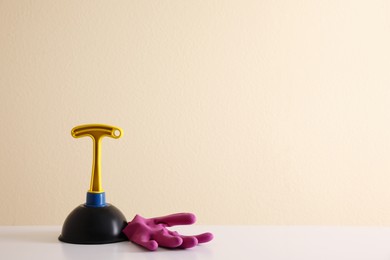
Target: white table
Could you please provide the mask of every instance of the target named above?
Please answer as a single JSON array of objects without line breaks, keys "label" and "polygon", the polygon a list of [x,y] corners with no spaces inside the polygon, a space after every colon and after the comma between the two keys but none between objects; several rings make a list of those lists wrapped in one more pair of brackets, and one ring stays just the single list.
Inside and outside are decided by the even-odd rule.
[{"label": "white table", "polygon": [[280,259],[297,260],[321,260],[325,259],[334,260],[362,259],[371,260],[390,260],[390,228],[360,227],[279,227],[249,226],[199,226],[195,225],[186,227],[176,227],[175,230],[187,235],[210,231],[215,235],[214,241],[186,250],[171,250],[159,248],[155,253],[147,251],[134,244],[128,242],[100,245],[77,245],[60,242],[57,238],[60,233],[61,227],[57,226],[6,226],[0,227],[0,259],[146,259],[171,260],[178,259],[182,260],[203,259],[232,259],[245,260],[249,259],[272,260]]}]

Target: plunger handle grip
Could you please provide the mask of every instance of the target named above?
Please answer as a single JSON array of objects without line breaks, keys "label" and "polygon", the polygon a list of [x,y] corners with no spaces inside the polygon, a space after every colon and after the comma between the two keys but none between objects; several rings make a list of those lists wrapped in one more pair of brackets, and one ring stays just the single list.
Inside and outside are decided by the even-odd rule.
[{"label": "plunger handle grip", "polygon": [[103,191],[101,181],[101,142],[102,138],[106,136],[111,137],[117,139],[121,137],[124,131],[121,128],[113,126],[100,124],[88,124],[84,125],[77,126],[72,129],[71,133],[74,138],[78,138],[82,137],[87,136],[91,137],[93,141],[93,159],[91,181],[90,186],[89,193],[102,193]]}]

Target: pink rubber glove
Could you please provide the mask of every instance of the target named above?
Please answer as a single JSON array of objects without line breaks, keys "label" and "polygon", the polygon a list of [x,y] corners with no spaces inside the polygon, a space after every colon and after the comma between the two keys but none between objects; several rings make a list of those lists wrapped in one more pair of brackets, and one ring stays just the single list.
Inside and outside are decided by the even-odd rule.
[{"label": "pink rubber glove", "polygon": [[199,243],[203,243],[211,241],[214,236],[210,233],[205,233],[193,236],[184,236],[174,231],[170,231],[165,227],[170,227],[176,225],[186,225],[193,224],[196,220],[195,214],[190,213],[179,213],[160,217],[146,219],[141,216],[136,215],[133,220],[129,222],[122,232],[127,236],[129,240],[152,251],[156,250],[159,246],[169,248],[190,248],[195,246]]}]

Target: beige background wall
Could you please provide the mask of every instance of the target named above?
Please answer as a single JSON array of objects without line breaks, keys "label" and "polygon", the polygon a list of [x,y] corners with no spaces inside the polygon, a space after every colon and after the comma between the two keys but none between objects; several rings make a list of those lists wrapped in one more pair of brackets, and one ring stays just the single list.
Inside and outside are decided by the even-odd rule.
[{"label": "beige background wall", "polygon": [[31,1],[0,0],[0,225],[61,224],[69,212],[84,201],[89,184],[92,155],[91,139],[73,139],[70,135],[71,127],[86,123],[105,123],[122,127],[125,132],[123,138],[117,140],[106,138],[103,142],[103,185],[109,201],[118,207],[130,218],[137,213],[150,217],[183,211],[196,212],[200,224],[253,224],[390,225],[390,1],[241,1]]}]

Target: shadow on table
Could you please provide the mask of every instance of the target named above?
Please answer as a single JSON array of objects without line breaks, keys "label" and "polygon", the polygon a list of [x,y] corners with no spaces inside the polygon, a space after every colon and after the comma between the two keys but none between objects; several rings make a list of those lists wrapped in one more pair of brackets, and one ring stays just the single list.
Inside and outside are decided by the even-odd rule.
[{"label": "shadow on table", "polygon": [[133,243],[129,242],[126,247],[121,247],[120,249],[122,254],[136,255],[141,256],[142,254],[143,259],[153,260],[156,259],[183,260],[181,259],[191,260],[206,259],[210,259],[213,254],[208,245],[199,245],[193,248],[187,249],[170,249],[159,247],[156,251],[152,252],[145,249]]},{"label": "shadow on table", "polygon": [[128,241],[127,241],[117,243],[96,245],[82,245],[61,243],[62,252],[66,259],[88,259],[93,251],[93,255],[98,255],[102,259],[121,259],[135,257],[136,259],[155,260],[167,260],[165,259],[174,260],[194,260],[209,259],[212,254],[207,246],[199,246],[195,248],[183,250],[176,250],[160,248],[153,252],[144,249]]}]

